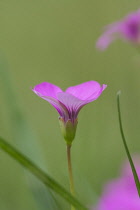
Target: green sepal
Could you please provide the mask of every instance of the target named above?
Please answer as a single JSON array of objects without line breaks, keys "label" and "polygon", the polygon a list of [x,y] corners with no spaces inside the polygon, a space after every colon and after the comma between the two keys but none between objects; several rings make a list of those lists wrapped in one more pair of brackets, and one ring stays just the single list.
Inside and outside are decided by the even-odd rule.
[{"label": "green sepal", "polygon": [[70,119],[65,122],[63,118],[61,116],[59,119],[60,128],[63,136],[67,144],[67,145],[71,145],[73,140],[74,140],[76,132],[77,124],[78,122],[76,118],[74,122],[73,123]]}]

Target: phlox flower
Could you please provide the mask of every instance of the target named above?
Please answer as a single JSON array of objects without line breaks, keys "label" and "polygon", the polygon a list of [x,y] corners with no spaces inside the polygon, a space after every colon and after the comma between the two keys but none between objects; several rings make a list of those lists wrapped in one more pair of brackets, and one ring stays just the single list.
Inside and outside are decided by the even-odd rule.
[{"label": "phlox flower", "polygon": [[98,48],[101,50],[105,50],[109,45],[112,42],[116,39],[118,38],[132,42],[134,44],[139,44],[140,42],[140,10],[138,10],[134,12],[129,14],[121,20],[113,23],[105,27],[104,33],[101,35],[97,41],[96,46]]},{"label": "phlox flower", "polygon": [[89,81],[78,85],[67,88],[66,91],[62,91],[59,87],[53,84],[46,82],[44,82],[35,86],[32,90],[40,97],[47,101],[56,109],[59,114],[59,119],[62,132],[64,137],[67,142],[67,143],[71,144],[71,143],[75,136],[77,121],[78,114],[82,107],[98,98],[106,87],[106,85],[101,86],[98,82],[94,81]]}]

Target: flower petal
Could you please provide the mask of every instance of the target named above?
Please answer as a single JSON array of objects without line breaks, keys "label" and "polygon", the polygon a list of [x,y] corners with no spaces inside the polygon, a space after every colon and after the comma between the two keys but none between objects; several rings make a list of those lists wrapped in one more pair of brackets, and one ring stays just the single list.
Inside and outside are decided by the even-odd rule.
[{"label": "flower petal", "polygon": [[89,102],[97,99],[105,88],[108,86],[104,85],[101,87],[99,83],[95,81],[88,81],[90,82],[86,82],[76,86],[70,87],[65,91],[70,94],[83,101],[83,100],[87,100],[88,102],[86,103],[90,103]]},{"label": "flower petal", "polygon": [[47,101],[57,110],[61,117],[62,115],[63,117],[63,112],[64,112],[63,108],[60,104],[58,100],[54,98],[48,96],[44,96],[40,95],[37,91],[34,91],[37,95]]},{"label": "flower petal", "polygon": [[69,118],[76,118],[78,113],[81,108],[82,107],[89,102],[83,101],[70,94],[65,92],[62,92],[57,94],[59,95],[57,96],[60,103],[61,103],[65,106],[68,111],[69,115]]},{"label": "flower petal", "polygon": [[66,108],[62,106],[57,99],[57,93],[62,92],[62,90],[58,87],[50,83],[44,82],[42,83],[37,85],[32,89],[35,93],[36,94],[40,97],[47,101],[57,110],[61,117],[65,117],[64,116],[66,113],[68,111],[64,109]]},{"label": "flower petal", "polygon": [[121,24],[120,22],[116,22],[116,23],[111,24],[106,27],[105,26],[105,31],[99,38],[96,43],[96,47],[101,50],[105,50],[109,45],[112,42],[117,38],[120,37],[121,33],[120,35],[121,31]]},{"label": "flower petal", "polygon": [[136,42],[139,41],[140,33],[140,11],[137,11],[137,12],[130,14],[127,16],[126,17],[122,22],[121,31],[122,29],[122,34],[124,38],[129,40],[132,41]]},{"label": "flower petal", "polygon": [[80,110],[83,106],[92,101],[97,99],[105,88],[106,88],[106,84],[101,87],[99,83],[95,81],[90,81],[85,83],[84,83],[67,89],[66,92],[64,92],[58,87],[50,83],[45,82],[35,86],[32,90],[40,97],[49,102],[58,112],[65,122],[67,122],[68,119],[74,120],[75,121]]},{"label": "flower petal", "polygon": [[37,95],[41,97],[43,96],[47,96],[57,99],[57,94],[58,92],[62,92],[62,90],[57,86],[56,86],[53,84],[47,82],[43,82],[43,83],[37,85],[32,89]]}]

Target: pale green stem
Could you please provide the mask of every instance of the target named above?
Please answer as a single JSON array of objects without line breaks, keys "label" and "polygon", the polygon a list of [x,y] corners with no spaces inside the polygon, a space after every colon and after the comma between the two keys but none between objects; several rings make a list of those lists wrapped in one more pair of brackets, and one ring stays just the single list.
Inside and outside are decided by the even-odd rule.
[{"label": "pale green stem", "polygon": [[[67,145],[67,157],[68,165],[69,179],[70,187],[70,191],[73,196],[75,195],[74,184],[73,176],[72,171],[71,156],[71,145]],[[71,210],[75,210],[75,207],[71,205]]]}]

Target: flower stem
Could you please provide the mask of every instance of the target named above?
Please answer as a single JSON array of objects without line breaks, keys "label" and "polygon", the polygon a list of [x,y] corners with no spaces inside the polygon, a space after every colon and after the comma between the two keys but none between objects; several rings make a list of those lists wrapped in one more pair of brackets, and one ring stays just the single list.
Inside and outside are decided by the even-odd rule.
[{"label": "flower stem", "polygon": [[[68,145],[67,143],[67,155],[68,167],[69,179],[70,187],[70,191],[73,196],[75,195],[74,184],[72,171],[71,156],[71,145]],[[74,206],[71,205],[71,210],[75,210]]]}]

